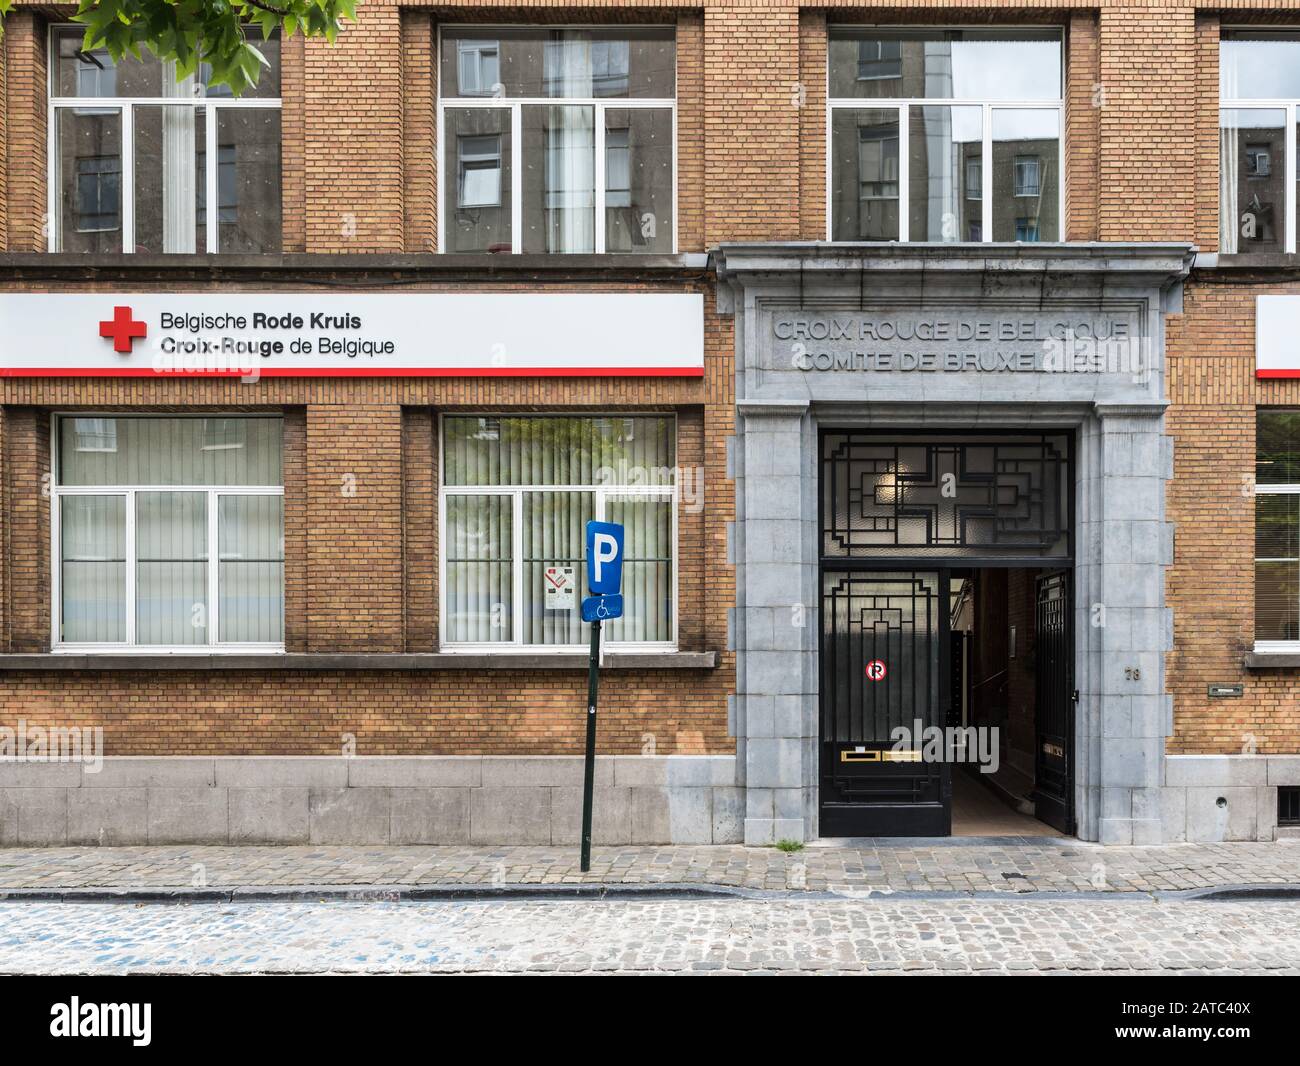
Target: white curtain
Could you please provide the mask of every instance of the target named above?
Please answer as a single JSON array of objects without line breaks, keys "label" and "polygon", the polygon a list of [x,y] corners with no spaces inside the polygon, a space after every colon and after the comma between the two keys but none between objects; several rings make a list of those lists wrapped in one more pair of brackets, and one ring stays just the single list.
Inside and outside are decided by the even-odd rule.
[{"label": "white curtain", "polygon": [[[206,240],[196,239],[196,125],[197,109],[192,106],[164,106],[162,110],[163,236],[163,251],[170,253],[189,253],[206,251]],[[192,74],[177,83],[174,62],[168,62],[163,65],[162,96],[192,101],[195,95],[195,80]]]},{"label": "white curtain", "polygon": [[208,643],[207,622],[207,493],[141,492],[135,495],[136,593],[136,643],[150,645],[200,645]]},{"label": "white curtain", "polygon": [[124,487],[174,485],[202,486],[281,485],[281,420],[277,418],[68,418],[60,420],[60,485],[115,485]]},{"label": "white curtain", "polygon": [[[445,424],[446,519],[443,537],[447,642],[512,642],[541,646],[584,644],[588,637],[577,607],[585,594],[585,524],[597,515],[597,500],[605,500],[605,520],[624,523],[626,529],[624,587],[627,617],[609,625],[609,640],[667,642],[673,638],[673,419],[652,417],[447,418]],[[548,610],[545,605],[545,571],[548,566],[573,566],[577,588],[573,610]],[[517,570],[521,587],[520,629],[490,625],[493,606],[508,623],[513,615],[513,582]],[[502,495],[464,495],[454,489],[468,486],[503,489]],[[512,549],[514,508],[519,507],[522,542],[517,555]],[[630,493],[629,486],[660,491]]]},{"label": "white curtain", "polygon": [[220,494],[218,498],[218,559],[219,641],[277,643],[283,641],[283,567],[284,563],[283,498],[277,495],[240,495]]},{"label": "white curtain", "polygon": [[594,109],[586,106],[563,105],[547,107],[545,134],[545,199],[547,211],[547,251],[557,253],[589,253],[594,251],[595,195],[595,162]]},{"label": "white curtain", "polygon": [[61,640],[67,642],[120,642],[126,640],[125,591],[125,496],[66,496],[60,500],[61,588]]},{"label": "white curtain", "polygon": [[[1220,133],[1221,138],[1220,155],[1220,252],[1226,254],[1236,253],[1238,249],[1238,230],[1240,215],[1240,207],[1238,198],[1240,161],[1239,132],[1235,125],[1222,125]],[[1231,122],[1231,112],[1227,112],[1224,118]]]}]

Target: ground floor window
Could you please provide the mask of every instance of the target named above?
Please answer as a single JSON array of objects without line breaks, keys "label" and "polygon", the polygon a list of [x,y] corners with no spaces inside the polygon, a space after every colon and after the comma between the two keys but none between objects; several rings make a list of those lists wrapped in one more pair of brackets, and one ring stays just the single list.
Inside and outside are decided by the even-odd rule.
[{"label": "ground floor window", "polygon": [[55,417],[52,516],[54,572],[54,628],[57,646],[82,650],[115,650],[138,647],[155,651],[282,650],[284,622],[283,589],[284,550],[281,418],[275,417],[183,417],[66,415]]},{"label": "ground floor window", "polygon": [[1258,409],[1257,418],[1255,537],[1255,640],[1257,645],[1293,644],[1300,642],[1300,409]]},{"label": "ground floor window", "polygon": [[[588,638],[578,610],[585,594],[584,530],[591,519],[622,523],[626,529],[624,573],[625,617],[607,625],[605,635],[609,642],[671,649],[676,639],[676,524],[675,421],[671,416],[649,415],[490,417],[444,416],[440,520],[443,646],[489,650],[547,647],[585,647]],[[553,591],[556,580],[574,587],[572,597]]]}]

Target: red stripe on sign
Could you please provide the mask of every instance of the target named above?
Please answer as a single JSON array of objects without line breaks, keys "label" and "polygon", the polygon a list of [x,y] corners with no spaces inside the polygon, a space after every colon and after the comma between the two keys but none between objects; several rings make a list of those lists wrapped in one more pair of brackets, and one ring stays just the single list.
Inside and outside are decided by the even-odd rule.
[{"label": "red stripe on sign", "polygon": [[[514,369],[492,368],[470,369],[432,368],[404,368],[376,369],[359,368],[313,369],[262,368],[255,370],[258,377],[548,377],[703,377],[703,368],[683,367],[557,368],[545,367]],[[252,376],[238,370],[170,371],[161,372],[148,368],[2,368],[0,377],[68,377],[79,376],[102,377],[154,377],[165,379],[176,377],[239,377]]]},{"label": "red stripe on sign", "polygon": [[1273,369],[1261,370],[1257,369],[1256,374],[1256,378],[1300,378],[1300,368],[1294,369]]}]

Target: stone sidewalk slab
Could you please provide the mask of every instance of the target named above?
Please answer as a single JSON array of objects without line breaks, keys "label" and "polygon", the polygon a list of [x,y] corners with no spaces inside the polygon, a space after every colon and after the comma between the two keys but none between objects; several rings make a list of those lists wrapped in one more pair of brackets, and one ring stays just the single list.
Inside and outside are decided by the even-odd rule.
[{"label": "stone sidewalk slab", "polygon": [[594,848],[590,872],[580,872],[577,847],[163,846],[0,849],[0,890],[86,890],[91,889],[216,891],[302,886],[392,889],[421,886],[532,886],[611,885],[712,886],[779,892],[1012,894],[1184,892],[1235,886],[1300,886],[1300,842],[1184,844],[1143,847],[1109,847],[1052,838],[956,843],[951,837],[941,841],[859,841],[837,846],[823,841],[795,853],[739,845]]}]

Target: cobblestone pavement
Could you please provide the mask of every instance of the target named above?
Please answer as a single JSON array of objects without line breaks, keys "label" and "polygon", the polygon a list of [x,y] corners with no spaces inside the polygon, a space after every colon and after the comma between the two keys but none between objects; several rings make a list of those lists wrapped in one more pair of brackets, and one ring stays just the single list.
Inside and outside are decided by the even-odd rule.
[{"label": "cobblestone pavement", "polygon": [[1268,972],[1300,974],[1300,905],[1285,902],[1209,903],[1123,899],[843,900],[789,897],[780,900],[418,903],[0,903],[0,972],[49,973],[596,972],[752,971],[1218,973]]},{"label": "cobblestone pavement", "polygon": [[0,849],[0,889],[310,886],[426,885],[559,885],[583,882],[704,884],[784,891],[1053,892],[1164,892],[1243,884],[1300,884],[1300,842],[1109,847],[1047,838],[1009,843],[867,843],[860,846],[811,846],[798,853],[738,846],[608,847],[594,849],[591,872],[579,873],[577,847],[232,847],[164,846],[100,848]]}]

